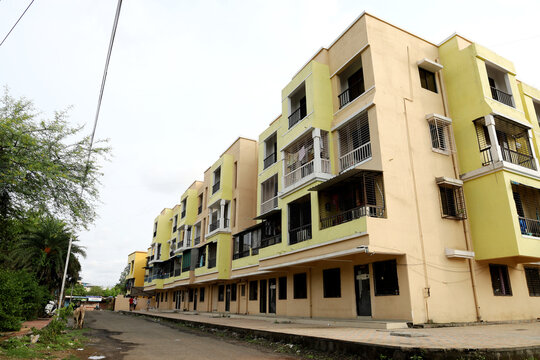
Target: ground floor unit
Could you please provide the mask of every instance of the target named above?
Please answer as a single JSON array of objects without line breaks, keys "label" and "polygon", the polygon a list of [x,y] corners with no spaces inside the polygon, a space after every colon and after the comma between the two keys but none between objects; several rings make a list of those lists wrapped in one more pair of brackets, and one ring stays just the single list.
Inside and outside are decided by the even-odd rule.
[{"label": "ground floor unit", "polygon": [[529,320],[540,318],[540,266],[533,264],[479,262],[468,259],[445,259],[438,261],[422,261],[412,256],[380,253],[358,252],[351,254],[280,265],[265,270],[258,265],[232,270],[230,279],[192,278],[181,284],[165,284],[163,289],[151,289],[149,309],[224,313],[288,317],[389,320],[399,320],[414,323],[440,323],[459,322]]}]

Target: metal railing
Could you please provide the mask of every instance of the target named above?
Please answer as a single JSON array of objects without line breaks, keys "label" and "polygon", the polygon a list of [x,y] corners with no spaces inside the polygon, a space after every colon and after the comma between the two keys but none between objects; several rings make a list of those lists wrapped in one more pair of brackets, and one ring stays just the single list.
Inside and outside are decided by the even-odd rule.
[{"label": "metal railing", "polygon": [[263,214],[268,212],[278,207],[278,198],[279,197],[275,196],[270,199],[261,203],[261,209],[260,213]]},{"label": "metal railing", "polygon": [[519,217],[519,223],[521,232],[523,235],[527,235],[531,236],[540,237],[540,220],[528,219],[529,218]]},{"label": "metal railing", "polygon": [[200,235],[194,238],[194,245],[198,245],[200,243],[200,239],[201,239]]},{"label": "metal railing", "polygon": [[312,238],[312,231],[311,224],[307,224],[300,227],[295,228],[289,230],[289,236],[290,244],[293,244],[308,240]]},{"label": "metal railing", "polygon": [[219,181],[215,183],[212,187],[212,194],[216,193],[220,188],[220,183]]},{"label": "metal railing", "polygon": [[292,128],[292,127],[306,116],[306,109],[305,105],[298,108],[298,109],[291,113],[292,114],[288,117],[289,123],[289,129]]},{"label": "metal railing", "polygon": [[270,165],[274,164],[277,160],[277,154],[274,152],[266,157],[263,162],[264,164],[264,169],[268,168]]},{"label": "metal railing", "polygon": [[340,172],[371,157],[372,155],[371,146],[371,142],[367,142],[369,143],[364,144],[357,148],[344,155],[339,158]]},{"label": "metal railing", "polygon": [[482,156],[482,166],[486,166],[491,164],[493,162],[491,152],[491,146],[487,146],[489,147],[480,150],[480,152]]},{"label": "metal railing", "polygon": [[503,160],[518,165],[534,170],[536,170],[536,165],[533,156],[521,153],[505,148],[501,148]]},{"label": "metal railing", "polygon": [[277,234],[277,235],[262,238],[261,243],[261,248],[267,247],[276,244],[281,243],[281,234]]},{"label": "metal railing", "polygon": [[331,216],[325,218],[321,218],[320,222],[320,226],[321,230],[355,220],[365,216],[376,217],[384,217],[384,207],[380,206],[361,206],[351,209],[347,210]]},{"label": "metal railing", "polygon": [[321,159],[321,171],[324,173],[331,174],[331,164],[329,159]]},{"label": "metal railing", "polygon": [[344,91],[340,94],[338,96],[340,105],[340,109],[341,108],[361,95],[361,94],[365,92],[363,80],[354,84],[349,88]]},{"label": "metal railing", "polygon": [[494,87],[490,87],[491,89],[492,97],[493,99],[502,103],[509,106],[514,107],[512,97],[512,95]]},{"label": "metal railing", "polygon": [[219,218],[217,221],[210,223],[209,228],[209,232],[212,232],[218,229],[219,227]]},{"label": "metal railing", "polygon": [[311,161],[292,171],[285,175],[284,182],[286,187],[290,186],[299,181],[303,178],[306,177],[314,172],[314,160],[311,160]]},{"label": "metal railing", "polygon": [[237,259],[245,257],[250,256],[250,249],[249,249],[239,252],[233,254],[233,259]]}]

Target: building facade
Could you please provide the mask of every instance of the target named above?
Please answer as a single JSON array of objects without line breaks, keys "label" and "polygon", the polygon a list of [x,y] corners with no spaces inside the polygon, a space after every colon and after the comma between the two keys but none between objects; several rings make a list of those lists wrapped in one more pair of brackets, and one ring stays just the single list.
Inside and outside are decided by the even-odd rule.
[{"label": "building facade", "polygon": [[262,132],[257,141],[240,138],[204,173],[204,180],[194,182],[173,209],[164,209],[154,222],[153,242],[149,250],[144,289],[155,294],[152,308],[304,317],[392,319],[418,323],[537,319],[540,315],[540,184],[537,138],[540,134],[540,92],[516,79],[513,63],[456,34],[437,46],[365,12],[328,47],[320,49],[282,90],[282,113]]}]

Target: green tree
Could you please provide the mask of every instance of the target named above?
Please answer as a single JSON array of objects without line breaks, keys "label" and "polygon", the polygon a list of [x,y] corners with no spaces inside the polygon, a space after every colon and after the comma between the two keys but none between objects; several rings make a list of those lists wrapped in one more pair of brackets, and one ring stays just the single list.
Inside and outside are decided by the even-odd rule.
[{"label": "green tree", "polygon": [[[23,219],[29,210],[37,210],[68,222],[72,228],[87,227],[95,218],[95,206],[97,201],[100,172],[100,160],[105,159],[110,149],[103,145],[103,141],[96,141],[88,158],[88,151],[91,140],[91,136],[81,136],[82,127],[73,127],[68,123],[66,111],[56,112],[53,120],[41,120],[31,101],[24,99],[13,99],[6,89],[4,96],[0,98],[0,228],[11,219]],[[4,233],[2,239],[9,235]]]},{"label": "green tree", "polygon": [[35,275],[39,283],[48,286],[50,291],[52,292],[60,287],[63,275],[68,247],[70,238],[73,239],[69,264],[68,269],[68,280],[67,287],[78,279],[81,268],[80,263],[77,256],[86,256],[85,249],[77,244],[78,240],[65,222],[59,220],[48,216],[32,218],[26,225],[21,235],[20,234],[12,252],[12,259],[13,267],[25,270]]},{"label": "green tree", "polygon": [[87,291],[87,295],[100,296],[104,296],[104,289],[100,286],[91,286],[89,290]]},{"label": "green tree", "polygon": [[122,271],[120,275],[119,279],[115,287],[119,289],[119,293],[114,295],[115,296],[121,293],[125,294],[127,290],[127,276],[129,275],[130,269],[130,265],[128,264]]},{"label": "green tree", "polygon": [[[77,296],[85,296],[87,293],[85,288],[82,284],[76,283],[74,284],[73,285],[73,290],[72,295]],[[69,290],[70,295],[71,294],[71,290]]]}]

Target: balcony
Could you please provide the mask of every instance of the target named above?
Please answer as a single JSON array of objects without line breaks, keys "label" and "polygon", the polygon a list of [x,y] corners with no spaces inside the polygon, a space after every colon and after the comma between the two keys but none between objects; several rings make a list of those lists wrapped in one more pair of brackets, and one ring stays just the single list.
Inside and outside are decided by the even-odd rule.
[{"label": "balcony", "polygon": [[340,106],[339,104],[340,109],[344,106],[358,97],[365,92],[363,78],[362,81],[357,82],[347,89],[340,94],[338,95],[339,101]]},{"label": "balcony", "polygon": [[314,173],[314,160],[311,160],[305,164],[294,170],[293,170],[285,175],[284,181],[285,187],[287,187],[291,186],[302,179]]},{"label": "balcony", "polygon": [[272,153],[265,158],[263,162],[264,164],[264,169],[268,168],[270,165],[274,164],[277,160],[277,155],[274,151],[274,153]]},{"label": "balcony", "polygon": [[371,158],[372,154],[371,147],[371,142],[369,142],[356,148],[342,156],[339,157],[339,161],[340,171],[343,171],[370,158]]},{"label": "balcony", "polygon": [[194,246],[198,245],[200,243],[200,239],[201,239],[200,235],[194,238]]},{"label": "balcony", "polygon": [[216,182],[212,187],[212,194],[216,193],[220,188],[220,181]]},{"label": "balcony", "polygon": [[278,199],[277,195],[262,203],[261,204],[261,208],[260,213],[261,215],[266,213],[278,207]]},{"label": "balcony", "polygon": [[212,232],[218,229],[219,228],[219,224],[221,222],[218,220],[216,221],[215,221],[211,223],[210,222],[209,228],[209,232]]},{"label": "balcony", "polygon": [[492,96],[493,99],[511,107],[514,107],[513,102],[512,95],[505,92],[492,86],[490,87]]},{"label": "balcony", "polygon": [[280,243],[281,243],[281,234],[276,234],[276,235],[268,237],[263,237],[261,241],[261,248],[263,248],[274,245]]},{"label": "balcony", "polygon": [[536,164],[533,156],[505,148],[502,148],[501,151],[503,160],[511,163],[531,169],[536,171]]},{"label": "balcony", "polygon": [[289,230],[289,241],[291,245],[294,244],[308,240],[312,238],[312,231],[311,224],[307,224],[302,226],[294,228]]},{"label": "balcony", "polygon": [[384,217],[384,207],[369,206],[369,207],[364,206],[360,206],[325,218],[321,218],[320,222],[320,226],[321,230],[355,220],[368,215],[372,217]]},{"label": "balcony", "polygon": [[524,217],[519,217],[519,222],[521,233],[524,235],[532,236],[536,237],[540,237],[540,220],[533,219],[529,219]]},{"label": "balcony", "polygon": [[250,250],[248,247],[247,249],[242,251],[236,252],[233,255],[233,260],[235,260],[241,258],[250,256]]},{"label": "balcony", "polygon": [[293,112],[291,114],[288,118],[289,122],[289,129],[291,128],[305,117],[307,114],[306,104],[304,102],[303,106],[301,106]]},{"label": "balcony", "polygon": [[176,276],[180,276],[181,274],[181,269],[179,268],[177,269],[176,270],[175,268],[174,273],[175,278]]}]

